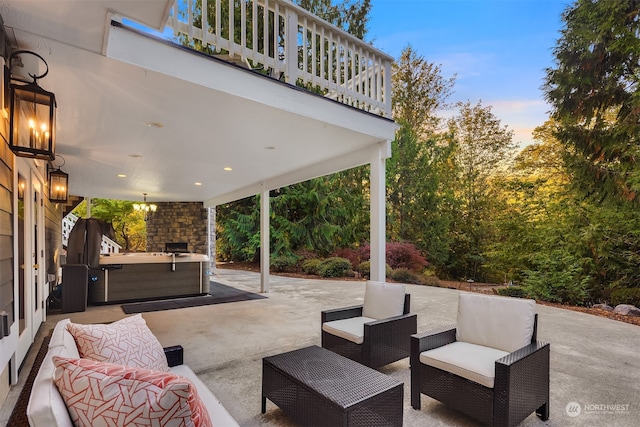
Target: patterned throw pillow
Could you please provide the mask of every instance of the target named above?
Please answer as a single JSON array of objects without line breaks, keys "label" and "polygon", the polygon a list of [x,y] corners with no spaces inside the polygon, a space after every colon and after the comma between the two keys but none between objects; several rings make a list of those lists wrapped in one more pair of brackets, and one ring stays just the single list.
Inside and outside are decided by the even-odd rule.
[{"label": "patterned throw pillow", "polygon": [[210,427],[212,424],[206,408],[197,393],[196,387],[186,378],[174,374],[82,359],[73,359],[54,356],[53,361],[56,367],[54,381],[66,405],[75,426],[85,427],[106,426],[132,426]]},{"label": "patterned throw pillow", "polygon": [[141,368],[152,369],[168,373],[169,369],[164,351],[160,343],[150,330],[142,316],[138,314],[120,320],[110,324],[94,324],[86,325],[71,323],[67,324],[67,329],[74,337],[81,358]]}]

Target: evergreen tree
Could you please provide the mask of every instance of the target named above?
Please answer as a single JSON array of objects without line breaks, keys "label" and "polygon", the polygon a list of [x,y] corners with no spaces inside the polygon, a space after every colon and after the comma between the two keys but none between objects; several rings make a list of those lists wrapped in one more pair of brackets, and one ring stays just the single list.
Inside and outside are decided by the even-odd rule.
[{"label": "evergreen tree", "polygon": [[554,51],[556,66],[548,70],[544,88],[547,98],[553,107],[552,115],[558,124],[554,134],[561,143],[567,147],[566,156],[567,163],[575,175],[575,182],[580,190],[598,200],[614,198],[638,203],[640,187],[640,169],[637,164],[640,154],[640,0],[578,0],[566,9],[562,17],[565,27]]}]

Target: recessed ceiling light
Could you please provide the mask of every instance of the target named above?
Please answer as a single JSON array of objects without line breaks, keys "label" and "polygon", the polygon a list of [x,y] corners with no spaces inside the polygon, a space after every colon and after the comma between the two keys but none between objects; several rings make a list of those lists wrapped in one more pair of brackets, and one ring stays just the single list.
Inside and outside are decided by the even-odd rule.
[{"label": "recessed ceiling light", "polygon": [[126,174],[118,174],[117,176],[120,178],[126,178]]},{"label": "recessed ceiling light", "polygon": [[224,167],[224,170],[227,171],[232,171],[232,168],[230,167]]},{"label": "recessed ceiling light", "polygon": [[142,158],[142,155],[138,154],[129,154],[129,157],[133,158],[138,159]]},{"label": "recessed ceiling light", "polygon": [[201,182],[195,182],[194,185],[199,186],[203,185],[202,184]]},{"label": "recessed ceiling light", "polygon": [[148,122],[145,124],[149,127],[162,128],[164,125],[162,123],[158,122]]}]

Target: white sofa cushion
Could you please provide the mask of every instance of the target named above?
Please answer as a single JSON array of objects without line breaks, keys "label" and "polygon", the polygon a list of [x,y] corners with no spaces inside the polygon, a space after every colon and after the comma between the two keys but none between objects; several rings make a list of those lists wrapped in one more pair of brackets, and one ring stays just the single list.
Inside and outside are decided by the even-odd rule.
[{"label": "white sofa cushion", "polygon": [[67,328],[75,339],[81,357],[93,360],[118,364],[134,367],[152,369],[167,372],[169,369],[162,345],[148,327],[143,317],[139,314],[108,324],[91,324],[87,325],[68,323]]},{"label": "white sofa cushion", "polygon": [[510,353],[489,347],[459,341],[431,350],[426,351],[421,353],[419,359],[421,363],[449,372],[477,383],[489,388],[494,388],[495,372],[495,361],[509,354]]},{"label": "white sofa cushion", "polygon": [[530,344],[533,333],[535,314],[535,300],[496,296],[491,296],[474,293],[460,293],[458,304],[456,340],[489,347],[509,352],[512,352]]},{"label": "white sofa cushion", "polygon": [[334,321],[326,322],[322,324],[322,330],[326,332],[358,344],[362,344],[364,340],[364,324],[378,320],[376,319],[368,317],[351,317],[353,318],[342,319]]},{"label": "white sofa cushion", "polygon": [[368,281],[366,286],[363,309],[363,316],[379,320],[402,315],[404,310],[405,290],[405,286],[401,284],[390,284],[382,282]]},{"label": "white sofa cushion", "polygon": [[56,368],[54,380],[68,408],[75,425],[84,427],[128,425],[144,426],[165,425],[204,427],[212,426],[207,410],[199,396],[196,387],[189,379],[172,373],[83,359],[71,359],[54,356],[53,361]]},{"label": "white sofa cushion", "polygon": [[53,356],[77,358],[78,353],[74,343],[73,348],[66,347],[63,345],[57,345],[49,349],[36,376],[32,388],[27,408],[27,416],[31,426],[62,427],[74,427],[65,404],[55,385],[54,380],[55,367],[52,360]]},{"label": "white sofa cushion", "polygon": [[58,346],[66,346],[68,350],[72,349],[77,352],[75,340],[72,336],[67,329],[67,324],[70,324],[70,319],[68,318],[59,321],[54,328],[51,337],[49,344],[49,349]]},{"label": "white sofa cushion", "polygon": [[195,374],[187,365],[179,365],[170,368],[170,372],[187,378],[196,386],[198,394],[209,413],[210,418],[214,427],[235,427],[239,425],[211,391]]}]

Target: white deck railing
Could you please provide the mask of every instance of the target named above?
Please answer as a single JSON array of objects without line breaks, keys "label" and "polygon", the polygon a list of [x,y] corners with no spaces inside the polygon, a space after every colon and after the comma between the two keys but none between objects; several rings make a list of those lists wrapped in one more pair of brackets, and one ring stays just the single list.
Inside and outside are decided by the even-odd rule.
[{"label": "white deck railing", "polygon": [[[242,63],[253,69],[262,69],[264,73],[276,78],[283,78],[288,83],[302,86],[335,100],[386,117],[391,118],[391,65],[393,58],[374,48],[370,45],[310,13],[288,0],[176,0],[167,23],[177,37],[187,37],[190,42],[199,41],[214,54],[228,55],[229,59],[239,58]],[[209,10],[203,15],[201,10]]]},{"label": "white deck railing", "polygon": [[[69,235],[75,224],[79,218],[75,214],[70,213],[63,218],[62,223],[62,244],[67,247]],[[106,236],[103,235],[101,242],[101,254],[105,254],[118,253],[122,247],[116,242]]]}]

